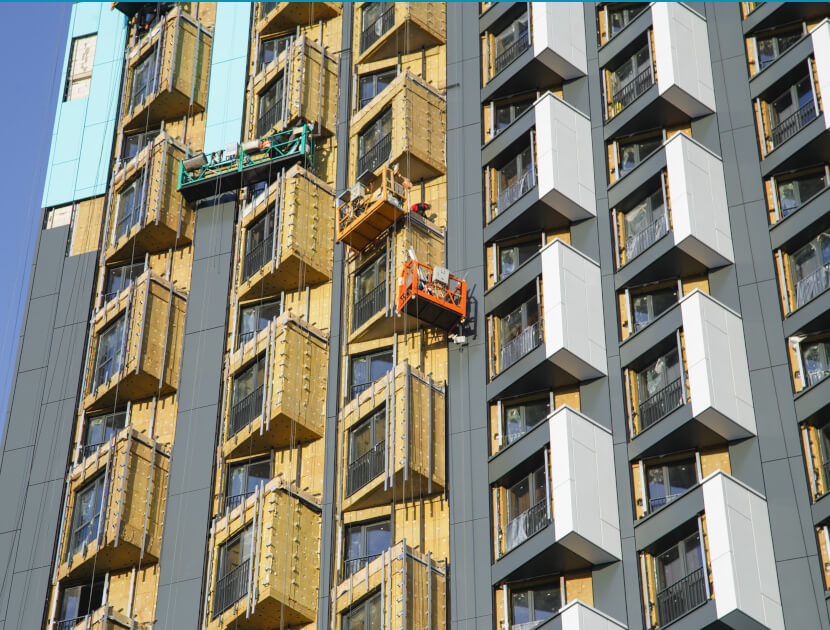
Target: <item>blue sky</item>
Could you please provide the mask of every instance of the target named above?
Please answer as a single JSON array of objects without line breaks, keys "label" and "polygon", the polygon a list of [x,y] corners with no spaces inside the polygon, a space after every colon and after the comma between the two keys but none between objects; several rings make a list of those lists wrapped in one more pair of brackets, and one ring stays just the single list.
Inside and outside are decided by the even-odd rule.
[{"label": "blue sky", "polygon": [[71,5],[67,3],[1,3],[0,8],[0,98],[0,123],[2,127],[3,155],[0,159],[0,181],[4,193],[1,208],[3,219],[0,235],[0,357],[0,431],[5,422],[8,394],[17,353],[18,334],[28,290],[28,276],[41,209],[40,205],[57,96]]}]

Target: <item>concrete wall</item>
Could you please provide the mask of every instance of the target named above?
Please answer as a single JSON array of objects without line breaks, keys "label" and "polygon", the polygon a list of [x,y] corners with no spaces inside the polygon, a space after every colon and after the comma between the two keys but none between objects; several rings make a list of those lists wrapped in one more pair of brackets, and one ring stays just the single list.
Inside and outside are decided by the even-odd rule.
[{"label": "concrete wall", "polygon": [[[81,199],[104,194],[108,180],[115,125],[118,113],[126,32],[126,16],[105,3],[75,3],[72,10],[57,105],[42,203],[43,207],[63,205]],[[93,34],[97,34],[89,97],[65,102],[63,98],[73,38]]]}]

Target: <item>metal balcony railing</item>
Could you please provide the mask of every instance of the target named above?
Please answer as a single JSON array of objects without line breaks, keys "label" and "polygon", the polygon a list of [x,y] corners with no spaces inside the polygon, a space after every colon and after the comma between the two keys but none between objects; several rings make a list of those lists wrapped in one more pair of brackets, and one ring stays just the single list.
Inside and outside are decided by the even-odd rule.
[{"label": "metal balcony railing", "polygon": [[640,427],[641,431],[651,426],[676,409],[684,403],[681,376],[668,385],[651,396],[642,401],[639,405]]},{"label": "metal balcony railing", "polygon": [[260,385],[258,388],[233,405],[230,412],[230,429],[229,436],[233,436],[250,423],[262,413],[262,409],[264,386]]},{"label": "metal balcony railing", "polygon": [[344,565],[344,578],[348,577],[354,574],[358,571],[366,566],[375,559],[379,557],[382,554],[373,554],[360,557],[346,559]]},{"label": "metal balcony railing", "polygon": [[358,175],[368,171],[373,171],[386,162],[389,158],[391,150],[391,133],[388,133],[374,145],[358,157],[357,168]]},{"label": "metal balcony railing", "polygon": [[257,137],[264,137],[278,122],[282,113],[283,103],[282,98],[275,103],[275,104],[260,115],[257,120]]},{"label": "metal balcony railing", "polygon": [[796,308],[799,308],[819,295],[827,290],[830,285],[830,264],[825,264],[820,267],[796,283]]},{"label": "metal balcony railing", "polygon": [[386,297],[386,282],[381,282],[353,304],[352,328],[352,332],[356,331],[368,321],[373,316],[384,308],[387,302]]},{"label": "metal balcony railing", "polygon": [[612,107],[613,115],[617,114],[629,105],[652,86],[654,82],[652,67],[647,67],[631,80],[620,88],[613,94],[611,103]]},{"label": "metal balcony railing", "polygon": [[108,442],[108,440],[106,441],[90,444],[86,444],[81,447],[79,455],[79,460],[83,460],[95,453],[99,448]]},{"label": "metal balcony railing", "polygon": [[627,254],[626,261],[629,261],[641,254],[669,231],[667,215],[662,215],[643,230],[626,238],[626,250]]},{"label": "metal balcony railing", "polygon": [[685,491],[680,493],[668,494],[661,497],[655,497],[649,498],[649,512],[656,510],[665,505],[669,503],[680,496],[685,493]]},{"label": "metal balcony railing", "polygon": [[536,186],[535,172],[532,167],[528,166],[517,180],[498,193],[497,206],[493,215],[498,215],[518,200],[522,196]]},{"label": "metal balcony railing", "polygon": [[361,383],[353,384],[350,389],[351,396],[350,399],[353,399],[359,396],[362,392],[371,387],[372,383],[370,381],[365,383]]},{"label": "metal balcony railing", "polygon": [[526,50],[530,47],[530,34],[528,28],[521,32],[516,40],[495,57],[494,62],[494,77],[502,71],[508,66]]},{"label": "metal balcony railing", "polygon": [[536,321],[525,329],[506,344],[501,347],[500,352],[500,372],[502,372],[538,346],[542,343],[541,326],[541,321]]},{"label": "metal balcony railing", "polygon": [[520,514],[507,523],[504,531],[505,535],[504,542],[505,548],[504,553],[509,552],[527,539],[543,529],[552,522],[548,515],[547,499],[542,499],[533,506]]},{"label": "metal balcony railing", "polygon": [[385,468],[385,460],[384,456],[385,440],[381,440],[371,449],[356,459],[348,465],[347,478],[347,496],[351,495],[366,485],[375,478],[382,474]]},{"label": "metal balcony railing", "polygon": [[817,384],[827,378],[830,374],[830,369],[816,369],[818,370],[807,371],[807,386],[810,387]]},{"label": "metal balcony railing", "polygon": [[213,600],[213,616],[214,618],[226,610],[248,593],[248,578],[250,559],[247,559],[216,582]]},{"label": "metal balcony railing", "polygon": [[254,338],[254,337],[258,331],[248,331],[239,333],[238,338],[237,347],[241,347],[250,340]]},{"label": "metal balcony railing", "polygon": [[225,498],[225,508],[226,512],[230,512],[245,501],[245,499],[254,493],[248,492],[245,493],[230,495]]},{"label": "metal balcony railing", "polygon": [[794,135],[818,116],[815,105],[812,99],[809,102],[804,104],[795,112],[782,120],[772,128],[768,140],[771,141],[773,149]]},{"label": "metal balcony railing", "polygon": [[270,258],[273,245],[273,232],[269,232],[264,236],[262,241],[255,246],[248,252],[244,253],[243,266],[242,281],[245,282],[265,264]]},{"label": "metal balcony railing", "polygon": [[704,572],[703,568],[699,568],[658,593],[656,598],[659,624],[665,626],[705,602],[707,598]]},{"label": "metal balcony railing", "polygon": [[361,32],[361,53],[366,51],[370,47],[385,33],[394,25],[394,4],[390,3],[389,7],[371,24]]}]

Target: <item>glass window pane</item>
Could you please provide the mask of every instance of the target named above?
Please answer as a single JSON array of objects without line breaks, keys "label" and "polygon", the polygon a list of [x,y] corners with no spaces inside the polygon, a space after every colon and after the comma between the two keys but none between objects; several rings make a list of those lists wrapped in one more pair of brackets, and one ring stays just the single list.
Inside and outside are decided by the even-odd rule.
[{"label": "glass window pane", "polygon": [[511,603],[512,623],[516,625],[532,621],[530,614],[531,615],[528,590],[511,593]]},{"label": "glass window pane", "polygon": [[371,364],[370,377],[372,383],[382,377],[393,367],[392,362],[392,352],[371,356]]},{"label": "glass window pane", "polygon": [[561,601],[559,587],[544,586],[535,588],[533,594],[533,605],[534,621],[539,621],[547,619],[553,616],[559,609]]},{"label": "glass window pane", "polygon": [[383,522],[366,526],[366,541],[367,555],[377,555],[391,546],[391,537],[390,524],[387,520]]},{"label": "glass window pane", "polygon": [[667,496],[664,472],[663,466],[659,465],[646,468],[646,477],[650,509],[654,509],[661,506],[664,502],[662,501]]},{"label": "glass window pane", "polygon": [[657,557],[657,574],[658,588],[662,589],[673,584],[685,576],[683,564],[678,547],[676,545]]}]

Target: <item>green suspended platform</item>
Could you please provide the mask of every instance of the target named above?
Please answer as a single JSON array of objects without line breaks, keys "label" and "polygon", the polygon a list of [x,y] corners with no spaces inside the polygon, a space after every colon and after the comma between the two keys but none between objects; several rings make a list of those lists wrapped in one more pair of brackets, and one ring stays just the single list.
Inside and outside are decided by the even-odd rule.
[{"label": "green suspended platform", "polygon": [[179,168],[178,191],[190,202],[231,191],[263,181],[269,181],[284,167],[288,167],[307,158],[310,164],[313,160],[313,143],[311,139],[312,124],[303,125],[238,145],[236,152],[225,150],[207,154],[200,154],[182,161]]}]

